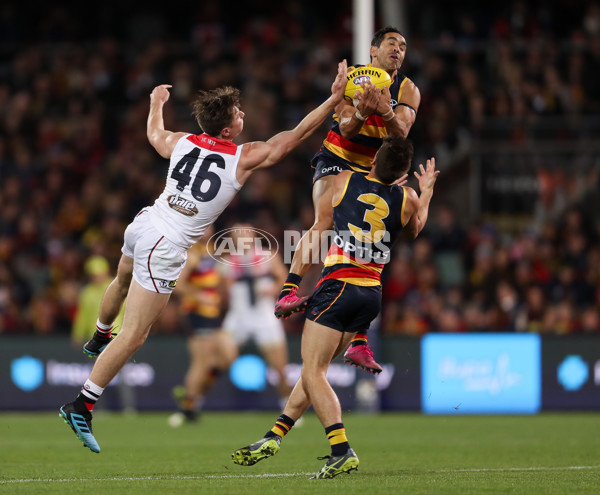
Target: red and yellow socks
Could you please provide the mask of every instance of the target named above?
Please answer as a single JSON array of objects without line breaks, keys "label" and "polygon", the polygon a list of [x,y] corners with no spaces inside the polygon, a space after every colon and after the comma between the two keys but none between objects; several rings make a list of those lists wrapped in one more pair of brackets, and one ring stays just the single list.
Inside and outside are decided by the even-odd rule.
[{"label": "red and yellow socks", "polygon": [[276,436],[283,437],[291,430],[295,423],[295,421],[286,415],[282,414],[276,421],[273,427],[270,431],[265,434],[265,438]]},{"label": "red and yellow socks", "polygon": [[352,340],[350,344],[353,347],[359,345],[367,345],[368,341],[366,332],[358,332]]}]

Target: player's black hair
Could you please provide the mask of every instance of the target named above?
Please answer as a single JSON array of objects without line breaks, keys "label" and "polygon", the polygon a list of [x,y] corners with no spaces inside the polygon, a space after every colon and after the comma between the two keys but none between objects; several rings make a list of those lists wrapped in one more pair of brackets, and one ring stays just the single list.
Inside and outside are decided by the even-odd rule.
[{"label": "player's black hair", "polygon": [[392,26],[389,25],[377,31],[374,35],[371,42],[371,46],[379,47],[381,44],[386,34],[391,33],[397,33],[403,36],[400,30]]},{"label": "player's black hair", "polygon": [[377,153],[375,160],[375,176],[385,184],[390,184],[408,172],[411,166],[414,152],[412,141],[399,137],[387,136],[383,138],[383,143]]},{"label": "player's black hair", "polygon": [[208,91],[199,91],[197,96],[192,105],[192,113],[204,133],[217,138],[223,129],[231,125],[234,114],[234,107],[239,107],[240,103],[240,91],[236,88],[230,86],[227,86]]}]

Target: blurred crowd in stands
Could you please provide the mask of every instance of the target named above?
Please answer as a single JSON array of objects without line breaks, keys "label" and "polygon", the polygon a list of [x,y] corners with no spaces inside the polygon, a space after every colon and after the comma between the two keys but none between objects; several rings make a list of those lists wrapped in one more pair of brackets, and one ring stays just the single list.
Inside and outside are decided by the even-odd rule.
[{"label": "blurred crowd in stands", "polygon": [[[0,334],[69,334],[77,308],[78,295],[87,280],[83,265],[92,254],[105,257],[114,269],[119,259],[124,228],[137,212],[161,193],[168,164],[146,142],[146,121],[150,92],[156,84],[173,84],[165,116],[167,130],[199,132],[188,106],[195,91],[227,84],[241,88],[246,127],[238,142],[263,139],[291,126],[327,96],[338,60],[351,57],[352,34],[351,1],[342,8],[313,1],[292,0],[276,4],[266,1],[252,2],[252,12],[230,11],[221,2],[206,2],[190,11],[171,9],[175,15],[130,9],[127,4],[99,7],[95,14],[49,5],[46,12],[25,12],[11,2],[0,9]],[[518,148],[539,139],[568,146],[591,142],[600,130],[600,3],[591,1],[505,2],[494,8],[474,2],[452,2],[440,9],[438,1],[404,1],[408,53],[403,70],[420,88],[423,101],[411,134],[418,161],[434,155],[442,167],[428,226],[415,243],[398,245],[384,280],[383,334],[420,335],[427,332],[514,331],[558,334],[600,332],[600,232],[597,171],[600,151],[584,146],[565,163],[531,154],[538,192],[527,193],[531,210],[517,228],[507,228],[472,205],[465,209],[472,151],[483,142]],[[217,229],[243,219],[282,238],[284,229],[306,230],[313,222],[310,159],[326,134],[326,125],[279,165],[252,178],[218,223]],[[157,324],[157,331],[174,331],[174,319]],[[388,24],[378,13],[378,27]]]}]

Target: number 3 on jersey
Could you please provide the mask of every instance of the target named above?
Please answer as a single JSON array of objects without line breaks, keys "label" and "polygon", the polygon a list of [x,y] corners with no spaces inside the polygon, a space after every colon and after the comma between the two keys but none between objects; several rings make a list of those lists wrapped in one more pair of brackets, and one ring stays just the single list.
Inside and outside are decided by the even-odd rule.
[{"label": "number 3 on jersey", "polygon": [[[225,161],[223,157],[217,154],[210,154],[203,158],[202,162],[192,181],[192,174],[196,163],[198,161],[201,150],[200,148],[194,148],[191,152],[183,157],[175,166],[171,174],[171,178],[177,181],[176,189],[182,191],[192,182],[191,189],[192,196],[197,200],[203,202],[211,201],[217,194],[221,186],[221,179],[216,173],[209,170],[213,163],[220,169],[225,169]],[[208,181],[208,186],[205,191],[202,191],[205,181]]]},{"label": "number 3 on jersey", "polygon": [[389,214],[389,207],[386,201],[378,195],[371,193],[359,195],[357,200],[371,208],[366,209],[363,219],[371,228],[367,231],[348,222],[348,227],[356,239],[361,242],[376,243],[385,237],[386,227],[383,221]]}]

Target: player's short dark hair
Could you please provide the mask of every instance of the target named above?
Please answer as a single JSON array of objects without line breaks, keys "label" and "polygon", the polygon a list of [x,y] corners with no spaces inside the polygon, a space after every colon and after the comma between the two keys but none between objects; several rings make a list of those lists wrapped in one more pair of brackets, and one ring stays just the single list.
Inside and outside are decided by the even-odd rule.
[{"label": "player's short dark hair", "polygon": [[414,152],[412,141],[404,138],[387,136],[383,139],[383,143],[377,153],[375,161],[375,176],[385,184],[390,184],[408,172],[411,166]]},{"label": "player's short dark hair", "polygon": [[239,107],[240,103],[240,90],[230,86],[226,86],[207,91],[199,91],[197,97],[192,103],[192,113],[204,133],[214,137],[218,136],[224,128],[231,125],[234,114],[234,107]]},{"label": "player's short dark hair", "polygon": [[371,46],[379,47],[381,44],[386,34],[391,33],[395,33],[399,34],[403,36],[400,30],[392,26],[389,25],[377,31],[374,35],[371,42]]}]

